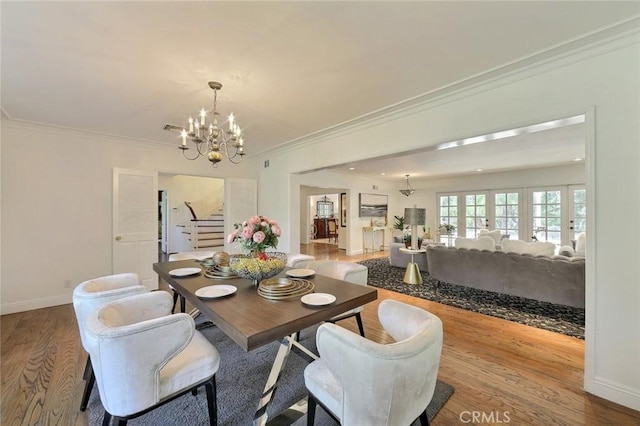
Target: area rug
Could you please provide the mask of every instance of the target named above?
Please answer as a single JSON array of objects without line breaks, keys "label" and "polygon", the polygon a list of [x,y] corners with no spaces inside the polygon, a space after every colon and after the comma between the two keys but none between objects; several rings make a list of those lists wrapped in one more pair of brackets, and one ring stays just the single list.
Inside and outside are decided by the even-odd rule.
[{"label": "area rug", "polygon": [[368,267],[368,284],[377,287],[420,298],[512,321],[582,339],[584,339],[585,309],[581,309],[487,291],[441,282],[431,278],[427,272],[421,272],[423,285],[410,285],[403,283],[405,269],[391,266],[387,258],[378,258],[357,262]]},{"label": "area rug", "polygon": [[[279,344],[275,342],[247,353],[215,326],[200,330],[217,348],[221,356],[220,368],[216,376],[218,411],[218,426],[250,426]],[[175,425],[192,426],[209,424],[205,393],[203,387],[194,398],[190,393],[127,423],[132,426],[148,426]],[[268,410],[269,418],[273,418],[295,403],[306,397],[303,372],[310,359],[306,355],[292,351],[287,359],[286,366],[281,375],[274,398]],[[454,391],[453,387],[443,382],[438,382],[435,395],[427,411],[430,419],[438,412]],[[90,426],[101,426],[104,413],[99,397],[97,386],[95,386],[87,408]],[[301,343],[316,353],[315,338],[317,326],[301,331]],[[322,426],[334,425],[333,420],[318,408],[316,425]]]}]

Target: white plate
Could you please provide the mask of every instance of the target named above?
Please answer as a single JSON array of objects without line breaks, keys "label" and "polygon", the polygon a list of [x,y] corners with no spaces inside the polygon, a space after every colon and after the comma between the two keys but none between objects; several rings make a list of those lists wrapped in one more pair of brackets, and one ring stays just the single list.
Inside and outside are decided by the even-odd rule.
[{"label": "white plate", "polygon": [[196,290],[195,295],[201,298],[211,299],[218,298],[233,294],[237,291],[237,287],[230,285],[214,285],[205,287]]},{"label": "white plate", "polygon": [[303,304],[314,306],[321,306],[328,305],[335,302],[336,298],[334,295],[326,293],[311,293],[306,295],[302,296],[301,300]]},{"label": "white plate", "polygon": [[316,273],[314,270],[308,269],[293,269],[286,272],[287,277],[288,276],[301,278],[299,277],[306,277],[314,275]]},{"label": "white plate", "polygon": [[180,277],[192,275],[200,273],[203,269],[196,267],[193,267],[189,268],[180,268],[169,271],[169,275],[176,277]]}]

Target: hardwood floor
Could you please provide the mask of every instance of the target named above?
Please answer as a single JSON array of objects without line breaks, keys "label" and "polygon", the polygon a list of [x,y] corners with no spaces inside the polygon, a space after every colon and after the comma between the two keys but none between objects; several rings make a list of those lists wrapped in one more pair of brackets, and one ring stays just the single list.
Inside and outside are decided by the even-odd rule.
[{"label": "hardwood floor", "polygon": [[[376,310],[380,300],[391,298],[419,306],[439,316],[443,320],[445,336],[438,378],[455,386],[455,393],[432,422],[433,426],[461,424],[566,425],[640,425],[640,413],[585,393],[582,389],[583,378],[584,342],[574,338],[380,289],[378,301],[367,305],[362,314],[368,339],[380,342],[390,341],[378,322]],[[1,337],[1,424],[9,425],[88,425],[87,415],[78,411],[83,388],[82,374],[86,355],[81,347],[72,304],[0,316]],[[324,244],[301,245],[301,252],[313,255],[318,259],[332,259],[354,261],[386,256],[387,252],[370,253],[366,255],[347,256],[334,245]],[[357,332],[355,321],[346,320],[340,324]]]}]

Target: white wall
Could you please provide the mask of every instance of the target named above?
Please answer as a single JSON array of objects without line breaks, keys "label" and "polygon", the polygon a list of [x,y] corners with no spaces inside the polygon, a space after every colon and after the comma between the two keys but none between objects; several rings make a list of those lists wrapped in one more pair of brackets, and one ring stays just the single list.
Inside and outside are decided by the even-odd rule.
[{"label": "white wall", "polygon": [[70,303],[73,287],[83,280],[112,273],[112,171],[114,167],[157,171],[166,173],[224,178],[236,176],[255,177],[253,164],[230,165],[224,162],[215,170],[205,159],[190,161],[183,158],[175,147],[116,138],[41,126],[28,125],[2,120],[1,170],[2,212],[1,219],[1,310],[3,314],[66,303]]},{"label": "white wall", "polygon": [[[420,148],[443,142],[584,113],[587,114],[587,157],[588,227],[587,256],[594,260],[587,263],[586,308],[587,313],[585,383],[587,391],[636,409],[640,409],[640,251],[640,189],[640,125],[640,38],[637,28],[628,35],[572,53],[482,84],[475,85],[406,109],[311,138],[298,146],[268,156],[273,167],[260,171],[259,192],[276,187],[284,188],[282,196],[259,200],[259,209],[280,217],[282,222],[299,223],[299,187],[308,176],[294,173]],[[365,192],[357,179],[331,183],[350,187],[350,208],[357,206],[355,193]],[[294,247],[300,241],[296,226],[283,234]],[[339,158],[325,154],[340,152]],[[350,237],[355,238],[355,229],[351,229]]]},{"label": "white wall", "polygon": [[[184,229],[188,231],[189,221],[192,217],[184,202],[190,202],[196,216],[200,219],[206,219],[212,214],[222,214],[224,199],[224,179],[176,175],[160,175],[158,181],[159,190],[167,190],[168,200],[168,252],[172,253],[192,250],[187,235],[183,233]],[[186,228],[178,225],[186,225]]]}]

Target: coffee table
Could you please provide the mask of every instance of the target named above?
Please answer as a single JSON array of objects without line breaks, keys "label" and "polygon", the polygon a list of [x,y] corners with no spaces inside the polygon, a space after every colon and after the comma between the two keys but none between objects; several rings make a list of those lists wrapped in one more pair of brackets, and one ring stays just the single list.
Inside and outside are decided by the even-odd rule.
[{"label": "coffee table", "polygon": [[[204,276],[205,267],[200,274],[182,277],[175,277],[169,274],[171,270],[179,268],[200,267],[199,261],[191,260],[155,263],[152,268],[164,280],[188,300],[204,315],[247,352],[274,341],[280,341],[280,346],[266,384],[254,418],[253,425],[265,425],[267,421],[267,407],[273,397],[276,387],[277,380],[292,346],[296,345],[309,354],[314,355],[299,345],[295,338],[297,332],[303,329],[323,322],[337,315],[377,299],[377,290],[371,287],[358,285],[319,275],[306,278],[314,284],[315,293],[328,293],[336,296],[336,301],[329,305],[320,307],[309,307],[300,302],[300,298],[281,300],[269,300],[260,296],[251,281],[239,278],[235,279],[211,279]],[[218,284],[234,285],[238,290],[233,294],[223,298],[204,300],[195,295],[196,291],[203,287]],[[278,276],[285,277],[286,271]]]}]

